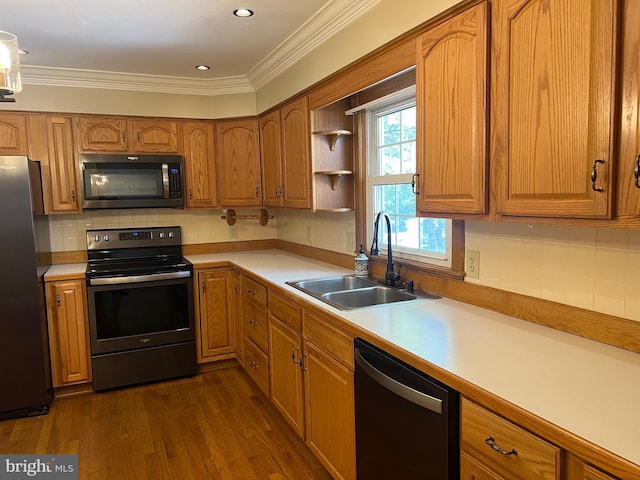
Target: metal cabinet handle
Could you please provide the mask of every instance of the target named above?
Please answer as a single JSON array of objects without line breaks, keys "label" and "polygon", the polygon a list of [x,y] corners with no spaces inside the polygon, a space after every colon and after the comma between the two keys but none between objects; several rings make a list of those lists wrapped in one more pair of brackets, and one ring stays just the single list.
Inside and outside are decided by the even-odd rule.
[{"label": "metal cabinet handle", "polygon": [[260,197],[260,186],[256,186],[255,191],[255,197],[259,199]]},{"label": "metal cabinet handle", "polygon": [[204,281],[201,282],[202,293],[205,293],[206,291],[206,285]]},{"label": "metal cabinet handle", "polygon": [[137,142],[140,143],[141,135],[140,136],[140,131],[138,131],[137,134]]},{"label": "metal cabinet handle", "polygon": [[250,367],[253,369],[257,369],[258,367],[258,366],[257,362],[253,361],[250,363]]},{"label": "metal cabinet handle", "polygon": [[124,129],[122,132],[121,138],[122,136],[122,141],[124,142],[126,141],[126,137]]},{"label": "metal cabinet handle", "polygon": [[597,187],[596,184],[598,176],[597,171],[597,165],[599,164],[603,164],[606,162],[602,159],[598,159],[594,161],[592,168],[591,175],[592,189],[597,192],[602,192],[605,190],[601,187]]},{"label": "metal cabinet handle", "polygon": [[506,456],[513,455],[517,455],[517,451],[513,448],[512,447],[511,451],[506,451],[499,446],[495,443],[495,437],[491,436],[485,440],[485,442],[490,448],[499,453]]},{"label": "metal cabinet handle", "polygon": [[193,198],[193,193],[191,187],[189,190],[189,199],[192,200]]},{"label": "metal cabinet handle", "polygon": [[257,292],[256,291],[252,289],[248,289],[247,292],[249,294],[255,296]]},{"label": "metal cabinet handle", "polygon": [[253,326],[257,326],[258,324],[258,322],[254,319],[252,319],[248,321],[249,324]]},{"label": "metal cabinet handle", "polygon": [[300,351],[299,350],[299,347],[295,347],[292,351],[291,355],[292,363],[295,365],[299,365],[299,361],[297,360],[296,359],[296,352]]},{"label": "metal cabinet handle", "polygon": [[72,202],[74,202],[75,204],[76,198],[75,192],[73,189],[71,192],[71,196]]},{"label": "metal cabinet handle", "polygon": [[411,185],[413,194],[419,194],[419,190],[418,192],[416,188],[417,183],[416,181],[416,177],[419,177],[419,174],[413,174],[412,177]]},{"label": "metal cabinet handle", "polygon": [[638,155],[636,159],[636,164],[633,173],[634,173],[635,181],[635,186],[640,189],[640,155]]},{"label": "metal cabinet handle", "polygon": [[307,354],[302,354],[299,359],[298,364],[301,370],[301,371],[305,372],[308,371],[308,368],[304,366],[304,362],[306,357],[307,357]]},{"label": "metal cabinet handle", "polygon": [[386,375],[377,369],[364,358],[360,350],[355,349],[355,358],[356,362],[370,378],[377,382],[383,387],[410,402],[427,409],[435,413],[443,414],[443,400],[426,394],[401,383],[394,379]]},{"label": "metal cabinet handle", "polygon": [[59,294],[57,294],[57,306],[60,307],[61,305],[61,295]]}]

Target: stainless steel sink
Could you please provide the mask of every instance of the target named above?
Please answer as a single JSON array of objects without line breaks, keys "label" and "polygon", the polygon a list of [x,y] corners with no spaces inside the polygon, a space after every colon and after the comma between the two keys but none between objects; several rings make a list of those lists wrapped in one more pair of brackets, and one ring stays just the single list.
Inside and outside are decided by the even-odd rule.
[{"label": "stainless steel sink", "polygon": [[328,293],[323,294],[322,298],[347,309],[363,307],[397,302],[411,300],[416,300],[417,296],[408,292],[389,287],[375,286],[353,290]]},{"label": "stainless steel sink", "polygon": [[353,276],[343,276],[337,277],[294,282],[287,282],[287,283],[308,293],[316,293],[320,294],[371,287],[376,285],[376,281],[370,281],[364,278]]},{"label": "stainless steel sink", "polygon": [[330,277],[326,278],[296,281],[286,283],[318,299],[339,309],[346,310],[419,299],[436,299],[441,297],[427,292],[410,292],[396,288],[385,286],[375,279],[352,276]]}]

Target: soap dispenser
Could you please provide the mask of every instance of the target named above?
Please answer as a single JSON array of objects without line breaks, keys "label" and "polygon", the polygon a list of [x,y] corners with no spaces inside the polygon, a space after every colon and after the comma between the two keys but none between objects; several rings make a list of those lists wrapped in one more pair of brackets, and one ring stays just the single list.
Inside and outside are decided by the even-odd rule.
[{"label": "soap dispenser", "polygon": [[365,253],[363,249],[363,245],[361,243],[359,252],[355,258],[355,276],[368,276],[368,258]]}]

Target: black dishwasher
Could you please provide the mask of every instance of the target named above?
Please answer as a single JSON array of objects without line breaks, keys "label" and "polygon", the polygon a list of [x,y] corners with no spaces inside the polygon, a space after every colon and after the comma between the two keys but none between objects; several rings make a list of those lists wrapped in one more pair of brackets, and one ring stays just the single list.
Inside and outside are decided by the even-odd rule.
[{"label": "black dishwasher", "polygon": [[458,392],[361,339],[355,338],[355,408],[357,480],[393,479],[398,480],[459,480],[459,396]]}]

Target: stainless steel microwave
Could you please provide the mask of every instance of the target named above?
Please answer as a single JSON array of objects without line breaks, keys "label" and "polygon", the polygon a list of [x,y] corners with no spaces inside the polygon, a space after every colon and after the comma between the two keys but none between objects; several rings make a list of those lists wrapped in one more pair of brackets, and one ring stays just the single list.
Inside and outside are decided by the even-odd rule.
[{"label": "stainless steel microwave", "polygon": [[83,209],[135,208],[159,208],[163,207],[184,208],[183,181],[184,161],[181,155],[159,155],[155,154],[139,155],[113,154],[81,154],[78,159],[82,177]]}]

